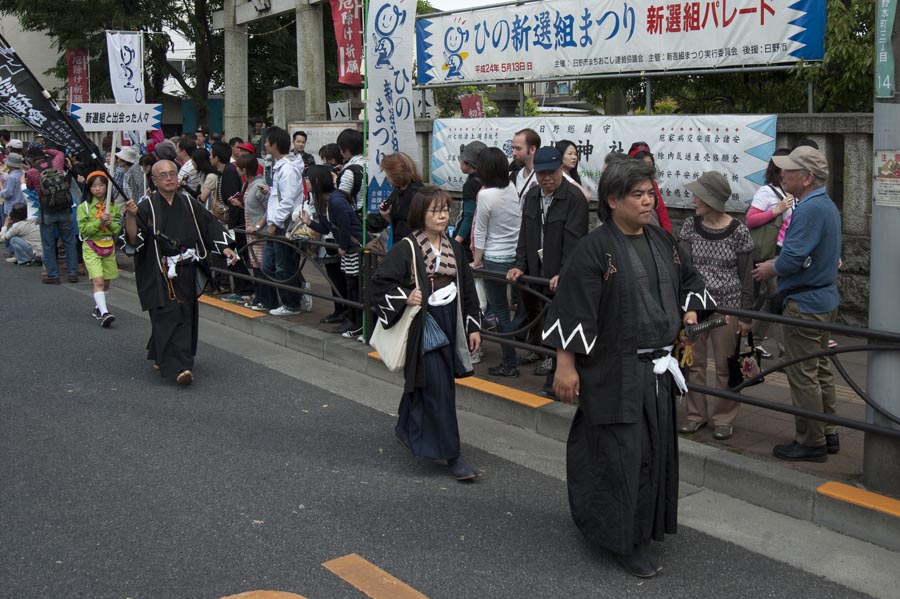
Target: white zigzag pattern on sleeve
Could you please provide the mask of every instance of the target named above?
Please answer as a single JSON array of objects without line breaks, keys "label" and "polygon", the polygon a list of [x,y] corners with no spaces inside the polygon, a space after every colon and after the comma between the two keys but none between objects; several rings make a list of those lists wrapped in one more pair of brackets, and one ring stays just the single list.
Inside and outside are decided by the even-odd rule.
[{"label": "white zigzag pattern on sleeve", "polygon": [[214,244],[218,253],[223,254],[224,249],[228,247],[229,243],[233,243],[235,240],[235,234],[233,230],[228,230],[223,233],[223,240],[214,240]]},{"label": "white zigzag pattern on sleeve", "polygon": [[402,288],[398,287],[400,295],[393,295],[385,294],[386,304],[377,306],[381,313],[378,320],[384,325],[388,325],[387,311],[395,312],[398,311],[391,300],[402,300],[405,302],[408,297]]},{"label": "white zigzag pattern on sleeve", "polygon": [[707,289],[704,287],[702,295],[695,292],[689,292],[687,295],[682,309],[686,312],[690,303],[691,297],[696,297],[703,307],[706,310],[710,309],[710,304],[714,309],[717,304]]},{"label": "white zigzag pattern on sleeve", "polygon": [[545,340],[556,330],[558,331],[564,349],[566,349],[577,333],[580,337],[582,343],[585,348],[587,353],[591,352],[597,340],[597,336],[595,336],[589,344],[585,336],[582,323],[575,327],[571,334],[567,338],[564,333],[560,324],[560,320],[557,319],[554,324],[542,333],[542,339]]},{"label": "white zigzag pattern on sleeve", "polygon": [[467,324],[468,326],[469,321],[473,322],[477,327],[480,332],[481,328],[481,324],[479,320],[475,318],[470,315],[467,315],[466,325]]}]

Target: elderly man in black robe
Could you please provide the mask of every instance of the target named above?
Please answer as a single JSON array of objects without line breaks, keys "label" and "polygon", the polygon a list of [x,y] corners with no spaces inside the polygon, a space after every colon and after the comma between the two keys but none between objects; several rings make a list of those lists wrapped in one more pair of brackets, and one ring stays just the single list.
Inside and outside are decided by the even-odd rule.
[{"label": "elderly man in black robe", "polygon": [[147,357],[165,378],[174,380],[181,385],[188,385],[194,380],[192,371],[198,338],[198,297],[204,290],[208,276],[204,263],[210,252],[223,254],[232,265],[238,257],[229,246],[235,239],[211,213],[193,199],[178,191],[178,166],[168,159],[154,163],[151,174],[158,189],[149,199],[138,204],[128,199],[125,208],[125,228],[122,238],[126,253],[133,253],[138,294],[143,310],[149,311],[152,333],[147,346]]},{"label": "elderly man in black robe", "polygon": [[611,550],[630,573],[642,577],[654,577],[662,568],[649,548],[650,540],[662,541],[665,533],[676,533],[678,462],[676,425],[676,394],[686,392],[684,378],[672,353],[682,325],[694,324],[716,308],[702,280],[671,234],[649,222],[654,208],[654,168],[636,159],[611,164],[602,176],[599,188],[601,225],[581,240],[560,279],[557,293],[545,319],[544,344],[557,348],[557,368],[554,390],[561,401],[580,401],[570,432],[567,447],[567,476],[570,505],[574,522],[591,543]]}]

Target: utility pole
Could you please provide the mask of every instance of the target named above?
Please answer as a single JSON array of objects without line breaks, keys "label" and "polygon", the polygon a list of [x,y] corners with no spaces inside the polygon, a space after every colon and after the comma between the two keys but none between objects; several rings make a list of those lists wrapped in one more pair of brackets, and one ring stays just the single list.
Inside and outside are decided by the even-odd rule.
[{"label": "utility pole", "polygon": [[[900,311],[897,307],[897,299],[900,295],[900,234],[900,177],[894,176],[888,164],[900,161],[900,110],[895,79],[895,65],[900,63],[900,23],[896,15],[898,0],[876,0],[875,81],[874,121],[873,125],[874,175],[871,238],[869,328],[900,332]],[[866,432],[864,446],[863,483],[872,490],[900,497],[900,441]],[[894,415],[900,415],[900,352],[876,352],[868,356],[867,379],[868,395],[885,410]],[[900,428],[868,407],[866,421],[888,427]]]}]

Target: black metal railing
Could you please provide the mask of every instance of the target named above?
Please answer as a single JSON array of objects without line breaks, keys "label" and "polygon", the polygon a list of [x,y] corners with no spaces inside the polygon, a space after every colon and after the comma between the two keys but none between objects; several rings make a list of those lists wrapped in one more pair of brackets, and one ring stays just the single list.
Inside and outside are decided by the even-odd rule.
[{"label": "black metal railing", "polygon": [[[866,393],[847,371],[839,359],[838,355],[859,352],[900,352],[900,333],[876,330],[835,323],[815,322],[762,312],[721,307],[718,312],[726,315],[809,329],[821,330],[864,339],[870,343],[828,348],[780,362],[745,380],[741,385],[726,390],[688,383],[689,390],[767,409],[893,438],[900,439],[900,430],[844,417],[816,412],[790,405],[741,394],[742,390],[760,381],[767,375],[781,371],[786,367],[812,358],[827,357],[850,388],[868,406],[892,423],[900,425],[900,416],[892,414]],[[213,266],[213,272],[231,277],[272,286],[278,289],[302,293],[363,311],[364,336],[368,334],[370,326],[371,303],[368,291],[368,284],[380,259],[386,252],[370,248],[363,248],[360,272],[360,301],[353,301],[341,296],[328,274],[324,264],[338,258],[321,258],[311,255],[310,250],[317,254],[319,248],[338,250],[338,244],[314,239],[295,240],[260,232],[249,234],[250,241],[238,251],[245,264],[249,248],[258,243],[274,242],[291,246],[300,256],[297,273],[285,280],[263,279]],[[530,294],[545,303],[539,313],[516,330],[504,333],[493,331],[482,331],[482,338],[487,341],[549,356],[555,355],[555,350],[516,339],[543,321],[548,305],[552,298],[542,291],[548,288],[549,280],[537,277],[522,275],[516,282],[506,280],[505,274],[478,269],[472,272],[475,277],[503,282],[517,289],[519,294]],[[298,289],[296,282],[307,264],[312,264],[331,286],[331,295],[308,289]]]}]

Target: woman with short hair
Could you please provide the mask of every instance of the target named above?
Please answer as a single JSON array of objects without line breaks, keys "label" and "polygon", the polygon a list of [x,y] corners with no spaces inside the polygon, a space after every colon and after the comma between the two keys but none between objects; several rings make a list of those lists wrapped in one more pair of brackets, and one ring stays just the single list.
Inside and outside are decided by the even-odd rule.
[{"label": "woman with short hair", "polygon": [[[439,188],[429,186],[420,190],[411,198],[405,215],[411,232],[394,244],[372,278],[372,299],[380,325],[387,329],[396,324],[408,306],[421,306],[420,312],[413,318],[408,333],[404,369],[404,390],[398,410],[399,417],[395,429],[396,438],[416,456],[447,461],[448,472],[459,481],[471,480],[481,474],[462,460],[455,397],[455,378],[473,375],[470,353],[480,348],[480,309],[473,278],[462,247],[447,234],[452,198]],[[424,334],[427,319],[447,338],[447,344],[426,350]]]}]

